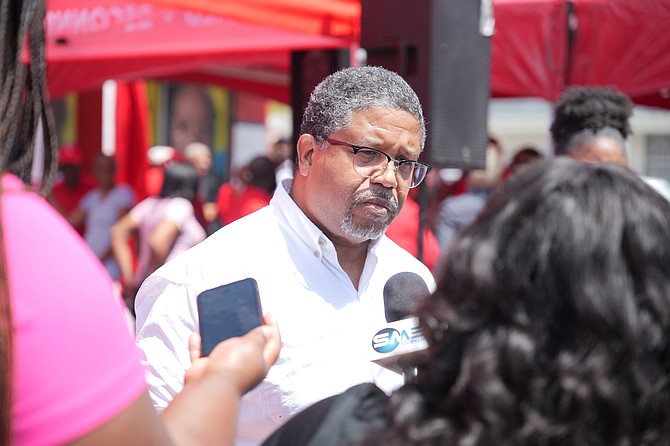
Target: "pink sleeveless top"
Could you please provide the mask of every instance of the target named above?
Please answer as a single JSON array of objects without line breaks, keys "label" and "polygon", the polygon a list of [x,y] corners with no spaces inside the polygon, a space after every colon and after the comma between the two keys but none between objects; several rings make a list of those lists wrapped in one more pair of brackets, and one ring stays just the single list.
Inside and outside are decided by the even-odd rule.
[{"label": "pink sleeveless top", "polygon": [[78,234],[40,196],[22,190],[22,184],[16,177],[4,175],[1,208],[14,329],[12,378],[14,383],[12,415],[13,445],[48,445],[68,442],[107,422],[136,400],[146,388],[144,370],[122,313],[122,303],[103,267]]}]

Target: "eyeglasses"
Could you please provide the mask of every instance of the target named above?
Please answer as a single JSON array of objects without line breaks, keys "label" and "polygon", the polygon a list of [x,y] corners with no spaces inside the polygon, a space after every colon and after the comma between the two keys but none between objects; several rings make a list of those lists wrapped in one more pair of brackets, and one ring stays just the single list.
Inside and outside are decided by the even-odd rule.
[{"label": "eyeglasses", "polygon": [[419,161],[402,159],[398,160],[379,150],[368,147],[355,145],[337,140],[333,139],[325,139],[329,144],[350,147],[353,151],[353,167],[356,173],[367,178],[371,178],[376,177],[384,173],[389,164],[393,161],[393,165],[395,172],[399,187],[413,188],[419,185],[433,167]]}]

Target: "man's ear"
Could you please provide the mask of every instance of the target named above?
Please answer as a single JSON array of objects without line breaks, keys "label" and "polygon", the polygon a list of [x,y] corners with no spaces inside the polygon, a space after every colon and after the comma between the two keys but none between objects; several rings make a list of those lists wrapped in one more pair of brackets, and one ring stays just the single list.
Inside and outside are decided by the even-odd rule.
[{"label": "man's ear", "polygon": [[297,141],[297,153],[298,171],[302,176],[307,176],[312,166],[312,160],[314,152],[319,149],[316,139],[311,134],[302,134]]}]

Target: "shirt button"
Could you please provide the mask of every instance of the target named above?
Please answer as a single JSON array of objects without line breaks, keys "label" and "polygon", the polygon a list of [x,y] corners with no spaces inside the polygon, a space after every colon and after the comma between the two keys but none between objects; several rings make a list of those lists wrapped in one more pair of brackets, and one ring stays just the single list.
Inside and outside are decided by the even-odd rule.
[{"label": "shirt button", "polygon": [[324,246],[326,243],[325,239],[321,238],[319,238],[318,243],[320,246]]},{"label": "shirt button", "polygon": [[320,257],[320,253],[318,251],[314,251],[313,253],[316,258],[319,258]]}]

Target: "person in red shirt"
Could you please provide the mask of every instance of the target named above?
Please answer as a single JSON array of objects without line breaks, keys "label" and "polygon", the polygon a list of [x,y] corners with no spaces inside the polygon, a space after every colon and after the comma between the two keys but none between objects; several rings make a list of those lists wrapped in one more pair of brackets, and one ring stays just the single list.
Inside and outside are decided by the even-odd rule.
[{"label": "person in red shirt", "polygon": [[[54,185],[48,200],[51,204],[61,215],[66,216],[76,210],[82,197],[90,190],[98,186],[95,178],[83,170],[83,157],[78,146],[69,144],[63,145],[59,148],[59,167],[61,176]],[[85,228],[84,223],[82,222],[74,226],[79,234],[83,235]]]},{"label": "person in red shirt", "polygon": [[218,189],[217,202],[219,219],[222,225],[226,225],[269,204],[276,185],[274,165],[267,156],[260,156],[255,158],[241,170],[240,180],[225,183]]},{"label": "person in red shirt", "polygon": [[411,192],[407,197],[401,212],[389,226],[386,231],[386,235],[397,244],[409,252],[421,261],[433,272],[439,256],[440,248],[439,243],[430,228],[424,226],[422,240],[422,253],[419,257],[418,242],[420,211],[420,205],[412,198]]}]

